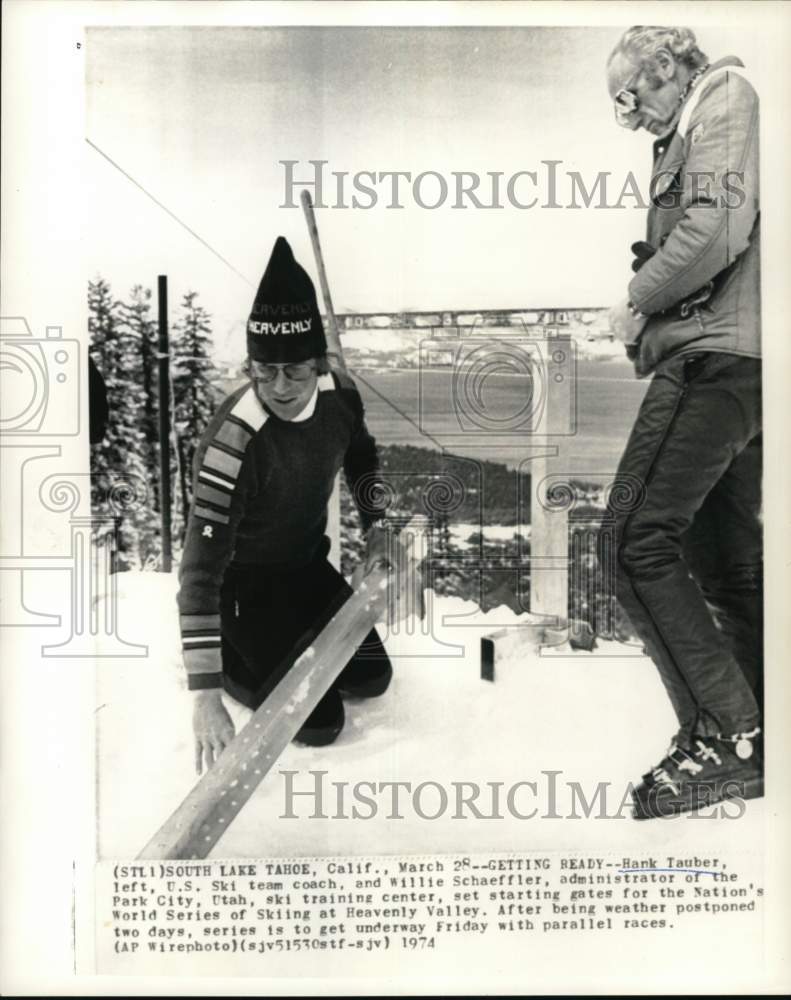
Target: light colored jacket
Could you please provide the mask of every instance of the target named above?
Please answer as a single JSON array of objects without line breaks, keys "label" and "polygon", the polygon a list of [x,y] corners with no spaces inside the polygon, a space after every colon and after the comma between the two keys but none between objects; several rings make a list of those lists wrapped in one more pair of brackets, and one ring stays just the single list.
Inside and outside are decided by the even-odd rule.
[{"label": "light colored jacket", "polygon": [[638,376],[646,376],[667,356],[693,351],[713,351],[760,357],[759,106],[757,94],[744,75],[742,62],[732,56],[713,64],[703,75],[679,111],[675,130],[655,142],[646,240],[658,250],[641,268],[629,284],[629,298],[635,307],[650,317],[639,340],[635,365]]}]

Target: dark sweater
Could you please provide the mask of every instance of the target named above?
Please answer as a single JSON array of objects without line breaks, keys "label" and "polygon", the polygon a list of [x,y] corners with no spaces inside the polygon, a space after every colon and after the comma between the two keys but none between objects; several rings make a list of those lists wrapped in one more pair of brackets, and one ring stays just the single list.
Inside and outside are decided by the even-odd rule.
[{"label": "dark sweater", "polygon": [[[263,408],[249,383],[224,400],[204,435],[196,455],[193,500],[180,570],[179,605],[183,651],[190,689],[221,686],[220,627],[220,588],[228,563],[260,566],[263,570],[295,570],[309,564],[323,540],[327,522],[327,507],[337,473],[343,467],[352,493],[365,477],[378,477],[376,444],[365,426],[362,401],[350,377],[333,372],[319,377],[316,405],[313,414],[304,421],[282,421]],[[377,516],[358,505],[364,529]]]}]

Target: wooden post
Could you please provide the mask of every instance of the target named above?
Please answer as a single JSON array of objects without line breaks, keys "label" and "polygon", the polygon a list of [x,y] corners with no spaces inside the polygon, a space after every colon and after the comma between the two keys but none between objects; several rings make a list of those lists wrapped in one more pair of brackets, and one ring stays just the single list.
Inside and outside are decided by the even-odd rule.
[{"label": "wooden post", "polygon": [[[482,680],[494,682],[495,678],[495,635],[490,635],[481,637],[480,642],[480,675]],[[502,631],[497,634],[502,634]]]},{"label": "wooden post", "polygon": [[167,275],[158,275],[158,367],[159,429],[160,482],[161,543],[162,547],[161,572],[170,573],[172,566],[171,507],[170,447],[170,384],[167,289]]},{"label": "wooden post", "polygon": [[[545,413],[535,415],[542,432],[534,439],[541,447],[539,456],[531,461],[530,612],[556,620],[546,625],[564,627],[568,614],[568,512],[570,505],[565,481],[570,472],[560,446],[568,437],[554,436],[568,431],[568,421],[571,410],[571,394],[577,390],[569,374],[555,382],[553,374],[545,395]],[[552,353],[563,352],[570,359],[573,345],[568,334],[550,338]],[[553,496],[553,475],[558,489]]]},{"label": "wooden post", "polygon": [[301,193],[301,200],[309,231],[320,282],[327,320],[327,328],[326,335],[330,356],[340,369],[346,369],[341,346],[339,332],[330,292],[313,206],[310,193],[304,189]]},{"label": "wooden post", "polygon": [[[347,371],[341,346],[339,332],[330,292],[311,196],[307,190],[302,190],[301,200],[310,236],[321,287],[327,321],[326,337],[328,345],[328,354],[332,363],[343,371]],[[331,544],[329,562],[340,571],[341,557],[341,522],[340,499],[340,481],[337,477],[328,506],[327,534]]]}]

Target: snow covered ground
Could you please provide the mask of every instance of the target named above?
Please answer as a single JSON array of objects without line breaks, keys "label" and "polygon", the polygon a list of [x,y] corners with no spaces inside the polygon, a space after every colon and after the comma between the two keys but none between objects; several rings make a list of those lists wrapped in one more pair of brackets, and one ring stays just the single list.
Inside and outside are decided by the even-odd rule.
[{"label": "snow covered ground", "polygon": [[[610,642],[592,653],[571,652],[566,645],[539,656],[524,621],[503,607],[484,615],[469,602],[430,595],[435,640],[416,632],[385,638],[396,671],[392,685],[382,698],[347,703],[347,725],[335,745],[318,750],[291,744],[212,853],[218,858],[445,852],[555,850],[646,852],[711,852],[746,846],[759,853],[763,836],[764,802],[750,801],[740,819],[716,821],[712,811],[700,817],[637,823],[624,811],[614,819],[628,785],[662,757],[675,726],[672,713],[653,665],[634,649]],[[121,634],[150,647],[147,659],[100,659],[97,681],[97,740],[99,799],[99,850],[102,857],[134,856],[195,783],[191,737],[191,701],[182,674],[175,602],[176,574],[127,573],[119,575]],[[422,820],[406,796],[401,819],[389,818],[390,796],[377,795],[378,813],[371,819],[351,819],[351,786],[364,781],[438,782],[451,797],[443,816]],[[280,818],[286,810],[285,771],[296,771],[295,790],[314,790],[316,770],[324,771],[326,819],[310,818],[311,800],[295,798],[296,819]],[[500,819],[484,819],[454,805],[454,782],[479,782],[487,792],[477,801],[482,813],[491,815],[491,782],[502,782]],[[485,632],[507,627],[493,683],[480,679],[479,640]],[[609,782],[605,819],[573,806],[569,783],[576,781],[590,800],[599,782]],[[538,806],[534,819],[516,819],[506,808],[505,794],[516,782],[535,781],[535,793],[523,785],[514,799],[515,809],[526,814]],[[347,783],[342,818],[332,818],[337,809],[333,782]],[[438,812],[439,793],[427,790],[421,800],[425,813]],[[238,728],[250,717],[246,709],[230,705]],[[553,811],[550,790],[553,780],[557,794]]]},{"label": "snow covered ground", "polygon": [[483,535],[485,541],[492,542],[510,542],[515,535],[526,541],[530,539],[530,526],[502,525],[484,525],[472,523],[456,522],[449,526],[450,535],[454,546],[461,551],[471,547],[470,537],[476,535]]}]

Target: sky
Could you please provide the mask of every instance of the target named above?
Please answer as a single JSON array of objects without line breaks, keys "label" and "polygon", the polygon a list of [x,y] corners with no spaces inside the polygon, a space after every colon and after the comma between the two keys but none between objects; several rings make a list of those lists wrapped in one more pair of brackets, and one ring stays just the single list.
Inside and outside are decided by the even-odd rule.
[{"label": "sky", "polygon": [[[169,275],[171,304],[193,289],[213,315],[218,354],[231,360],[243,351],[244,323],[276,236],[285,235],[301,264],[317,279],[302,209],[287,206],[285,160],[297,161],[295,180],[314,178],[310,160],[325,160],[325,202],[335,204],[333,172],[436,171],[451,185],[446,202],[434,210],[417,205],[410,185],[402,186],[401,208],[390,208],[390,181],[376,184],[377,204],[367,209],[351,207],[351,180],[346,180],[345,206],[318,209],[317,218],[336,312],[606,306],[623,297],[629,276],[629,244],[643,235],[646,211],[626,197],[619,208],[572,207],[570,171],[579,171],[589,189],[600,171],[610,172],[607,202],[614,204],[630,170],[645,191],[650,171],[651,136],[617,128],[604,82],[604,62],[622,30],[611,28],[124,27],[87,30],[86,136],[92,144],[85,162],[92,205],[84,223],[86,277],[104,276],[120,298],[137,282],[154,288],[157,274]],[[454,208],[453,171],[502,172],[500,209]],[[759,40],[734,31],[705,29],[698,39],[713,59],[733,52],[758,64]],[[525,203],[538,194],[539,205],[519,210],[507,200],[506,180],[519,171],[535,171],[538,182],[522,177],[513,191]],[[548,208],[548,160],[558,161],[556,207]],[[436,202],[439,181],[428,179],[418,191],[426,204]],[[128,179],[132,178],[194,232],[190,234]],[[489,180],[481,189],[481,201],[491,202]]]}]

